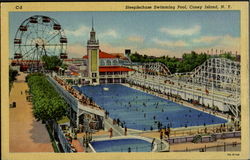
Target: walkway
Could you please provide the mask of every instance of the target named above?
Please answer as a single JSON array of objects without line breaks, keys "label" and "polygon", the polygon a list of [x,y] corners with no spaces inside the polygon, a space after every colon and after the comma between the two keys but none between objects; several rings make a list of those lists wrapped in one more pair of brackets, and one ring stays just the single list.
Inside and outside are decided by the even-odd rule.
[{"label": "walkway", "polygon": [[47,130],[45,126],[45,125],[40,122],[37,122],[33,116],[32,111],[32,107],[31,103],[26,101],[26,99],[25,90],[29,90],[28,89],[27,83],[24,82],[26,76],[22,73],[19,74],[21,75],[17,77],[17,81],[14,82],[13,87],[10,94],[10,102],[11,104],[14,100],[16,103],[16,108],[10,108],[9,111],[9,119],[10,143],[10,152],[54,152],[50,140]]},{"label": "walkway", "polygon": [[77,152],[84,152],[84,149],[79,140],[74,140],[76,139],[72,140],[72,144]]},{"label": "walkway", "polygon": [[106,130],[109,130],[111,127],[113,130],[113,136],[120,136],[124,135],[124,131],[121,127],[117,125],[113,125],[113,122],[111,118],[110,117],[106,118],[108,119],[104,118],[104,125]]}]

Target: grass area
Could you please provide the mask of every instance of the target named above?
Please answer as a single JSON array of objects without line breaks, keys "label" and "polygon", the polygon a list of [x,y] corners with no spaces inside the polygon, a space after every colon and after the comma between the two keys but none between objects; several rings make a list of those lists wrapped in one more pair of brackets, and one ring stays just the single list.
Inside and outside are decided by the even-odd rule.
[{"label": "grass area", "polygon": [[62,119],[58,120],[57,122],[58,124],[62,124],[65,123],[70,122],[69,118],[67,116],[63,116]]},{"label": "grass area", "polygon": [[59,153],[60,152],[57,145],[55,141],[52,141],[52,145],[54,150],[54,152]]}]

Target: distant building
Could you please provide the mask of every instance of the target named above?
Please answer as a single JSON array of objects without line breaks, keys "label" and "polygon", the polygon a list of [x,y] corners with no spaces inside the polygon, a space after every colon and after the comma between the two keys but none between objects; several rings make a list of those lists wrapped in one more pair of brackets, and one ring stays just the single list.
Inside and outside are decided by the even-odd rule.
[{"label": "distant building", "polygon": [[128,72],[133,71],[133,69],[130,69],[126,67],[124,67],[124,63],[125,64],[131,63],[130,62],[129,58],[130,50],[126,49],[125,51],[125,55],[122,53],[107,53],[99,49],[99,42],[96,38],[96,34],[93,25],[90,34],[90,38],[87,42],[87,55],[83,56],[82,58],[72,59],[65,59],[64,62],[65,64],[69,65],[70,75],[75,76],[81,77],[85,84],[89,84],[93,85],[107,83],[125,83],[125,79],[127,75],[128,77]]},{"label": "distant building", "polygon": [[95,39],[97,38],[95,36],[96,34],[94,30],[93,23],[92,21],[92,29],[90,33],[90,38],[87,43],[87,51],[88,61],[87,63],[88,77],[90,81],[90,84],[99,84],[99,41]]},{"label": "distant building", "polygon": [[[99,78],[100,78],[99,82],[102,83],[125,83],[125,79],[128,74],[129,71],[133,71],[133,70],[126,67],[122,66],[122,64],[124,61],[128,61],[129,60],[125,58],[127,57],[124,57],[118,54],[112,54],[106,53],[100,50],[99,53]],[[86,59],[86,61],[89,61],[88,56],[84,56],[83,59]]]}]

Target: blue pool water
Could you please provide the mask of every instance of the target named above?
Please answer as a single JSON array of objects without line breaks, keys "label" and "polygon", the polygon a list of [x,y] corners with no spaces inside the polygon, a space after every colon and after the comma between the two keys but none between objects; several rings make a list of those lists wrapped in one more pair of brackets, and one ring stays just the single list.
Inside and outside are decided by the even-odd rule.
[{"label": "blue pool water", "polygon": [[101,141],[91,142],[91,144],[96,151],[97,152],[129,152],[130,149],[130,152],[150,152],[151,150],[151,143],[147,141],[139,139],[131,138],[128,139],[123,139],[111,140],[107,140]]},{"label": "blue pool water", "polygon": [[[75,88],[89,97],[92,97],[95,102],[103,108],[109,112],[109,116],[114,119],[118,118],[126,127],[134,129],[143,130],[157,129],[159,121],[164,126],[170,126],[171,128],[175,128],[189,126],[197,126],[213,124],[217,124],[226,123],[227,121],[221,118],[181,105],[159,97],[136,90],[119,84],[104,84],[106,85],[90,86],[85,86],[81,87],[75,86]],[[103,90],[104,86],[105,87],[110,89],[107,91]]]}]

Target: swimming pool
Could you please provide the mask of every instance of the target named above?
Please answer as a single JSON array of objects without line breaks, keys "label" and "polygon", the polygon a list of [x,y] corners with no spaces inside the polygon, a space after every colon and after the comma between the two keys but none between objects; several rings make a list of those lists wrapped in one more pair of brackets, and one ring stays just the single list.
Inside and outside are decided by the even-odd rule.
[{"label": "swimming pool", "polygon": [[97,153],[98,152],[151,152],[152,148],[151,143],[147,141],[141,139],[131,138],[125,138],[127,139],[123,139],[107,140],[91,142],[91,144]]},{"label": "swimming pool", "polygon": [[[212,115],[207,113],[196,110],[173,102],[153,95],[149,94],[118,84],[103,84],[105,85],[74,87],[75,88],[89,97],[92,97],[95,102],[103,108],[109,112],[109,116],[114,119],[119,119],[123,124],[125,126],[132,129],[145,130],[157,129],[160,122],[162,125],[162,127],[167,126],[174,128],[189,126],[198,126],[205,125],[226,123],[226,120]],[[105,90],[102,88],[110,88]]]}]

